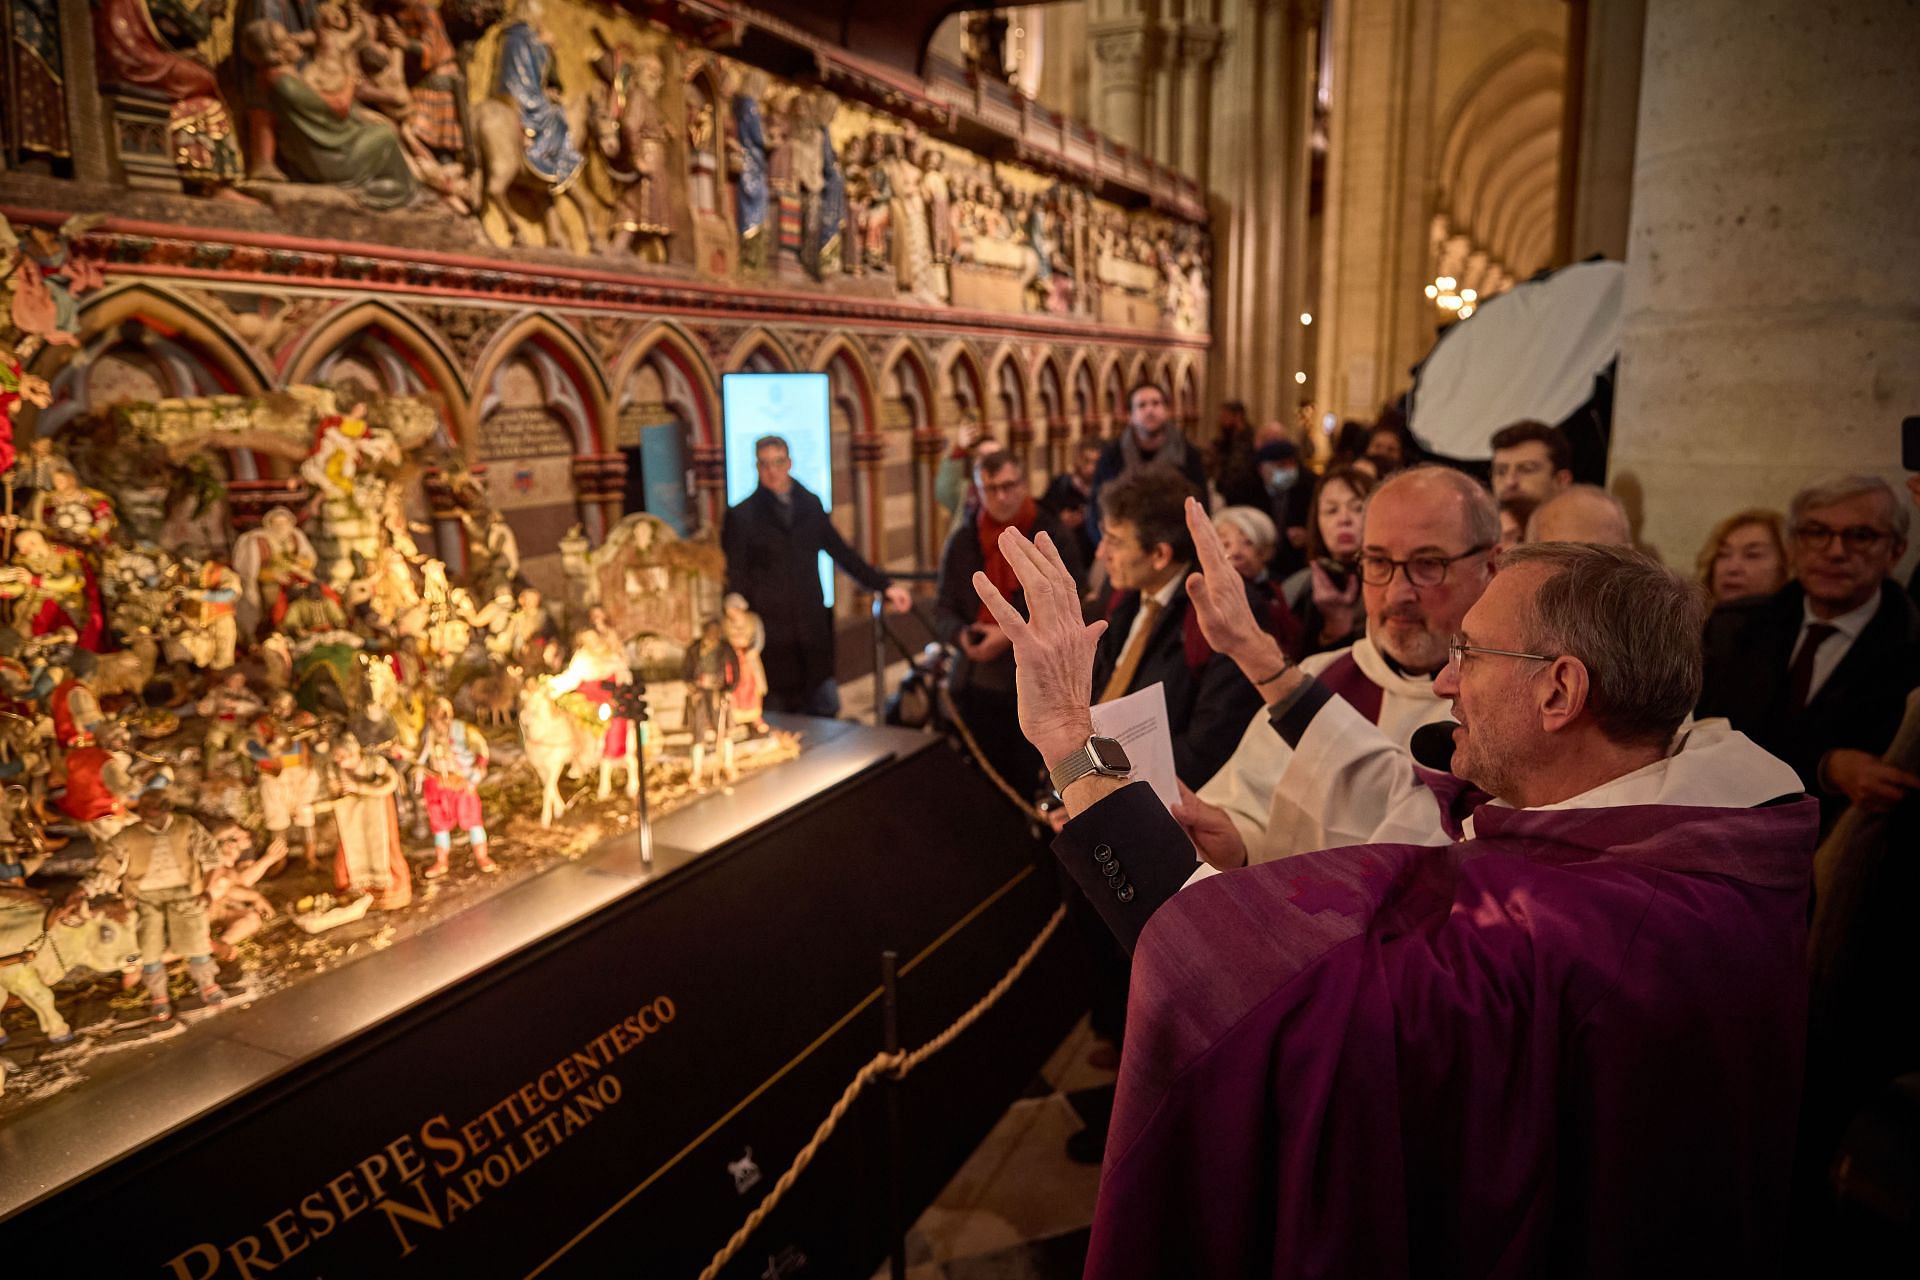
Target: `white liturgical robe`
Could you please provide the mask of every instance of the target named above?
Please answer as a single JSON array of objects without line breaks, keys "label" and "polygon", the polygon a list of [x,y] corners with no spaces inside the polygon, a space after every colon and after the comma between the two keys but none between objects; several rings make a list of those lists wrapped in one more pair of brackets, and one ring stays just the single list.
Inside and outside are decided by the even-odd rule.
[{"label": "white liturgical robe", "polygon": [[1451,719],[1450,701],[1434,695],[1432,677],[1397,673],[1366,637],[1350,648],[1311,656],[1299,664],[1303,672],[1317,677],[1349,655],[1363,676],[1381,689],[1377,731],[1364,715],[1339,698],[1315,717],[1299,748],[1290,747],[1264,714],[1255,716],[1231,758],[1198,793],[1200,799],[1224,809],[1245,842],[1250,864],[1370,839],[1389,817],[1387,797],[1400,794],[1399,783],[1413,781],[1408,749],[1413,733],[1423,725]]}]

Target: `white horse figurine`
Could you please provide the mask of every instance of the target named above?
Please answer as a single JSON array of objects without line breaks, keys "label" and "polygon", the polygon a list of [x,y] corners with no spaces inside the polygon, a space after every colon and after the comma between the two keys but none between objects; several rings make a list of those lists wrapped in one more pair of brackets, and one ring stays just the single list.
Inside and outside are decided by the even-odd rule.
[{"label": "white horse figurine", "polygon": [[[558,788],[562,776],[583,777],[597,766],[599,771],[598,799],[607,800],[612,794],[612,776],[617,763],[625,765],[625,795],[637,799],[641,783],[638,735],[632,722],[623,722],[626,750],[617,758],[606,754],[607,723],[586,721],[560,705],[559,699],[590,681],[612,678],[583,646],[559,675],[532,678],[523,688],[520,699],[520,726],[528,760],[542,784],[542,826],[549,826],[568,807]],[[612,707],[602,702],[599,707],[611,719]]]}]

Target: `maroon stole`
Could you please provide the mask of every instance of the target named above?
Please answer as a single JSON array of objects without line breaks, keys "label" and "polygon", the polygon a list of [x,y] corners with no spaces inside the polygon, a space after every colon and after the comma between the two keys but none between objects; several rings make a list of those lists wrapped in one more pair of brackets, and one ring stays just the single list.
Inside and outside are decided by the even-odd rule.
[{"label": "maroon stole", "polygon": [[1379,722],[1383,701],[1383,690],[1365,674],[1349,650],[1318,675],[1317,679],[1345,700],[1369,721],[1375,724]]}]

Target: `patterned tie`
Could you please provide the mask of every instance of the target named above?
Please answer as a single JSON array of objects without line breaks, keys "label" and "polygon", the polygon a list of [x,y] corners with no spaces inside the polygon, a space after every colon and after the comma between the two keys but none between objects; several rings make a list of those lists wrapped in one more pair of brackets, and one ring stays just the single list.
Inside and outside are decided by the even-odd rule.
[{"label": "patterned tie", "polygon": [[1143,597],[1141,604],[1141,619],[1110,678],[1096,702],[1103,704],[1126,694],[1143,659],[1145,650],[1163,606],[1156,597]]},{"label": "patterned tie", "polygon": [[1810,697],[1817,651],[1826,640],[1837,633],[1837,627],[1810,621],[1805,630],[1805,635],[1790,671],[1791,708],[1796,711],[1805,707]]}]

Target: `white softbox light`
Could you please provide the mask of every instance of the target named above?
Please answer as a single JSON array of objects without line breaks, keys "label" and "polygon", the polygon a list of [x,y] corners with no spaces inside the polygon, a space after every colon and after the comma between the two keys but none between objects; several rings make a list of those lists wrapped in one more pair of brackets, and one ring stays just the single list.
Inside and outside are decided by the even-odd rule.
[{"label": "white softbox light", "polygon": [[1529,419],[1557,425],[1570,417],[1593,397],[1596,379],[1618,356],[1626,269],[1622,262],[1594,261],[1572,265],[1515,287],[1477,306],[1472,316],[1447,329],[1415,374],[1408,429],[1429,452],[1466,462],[1490,458],[1489,436],[1510,423]]}]

